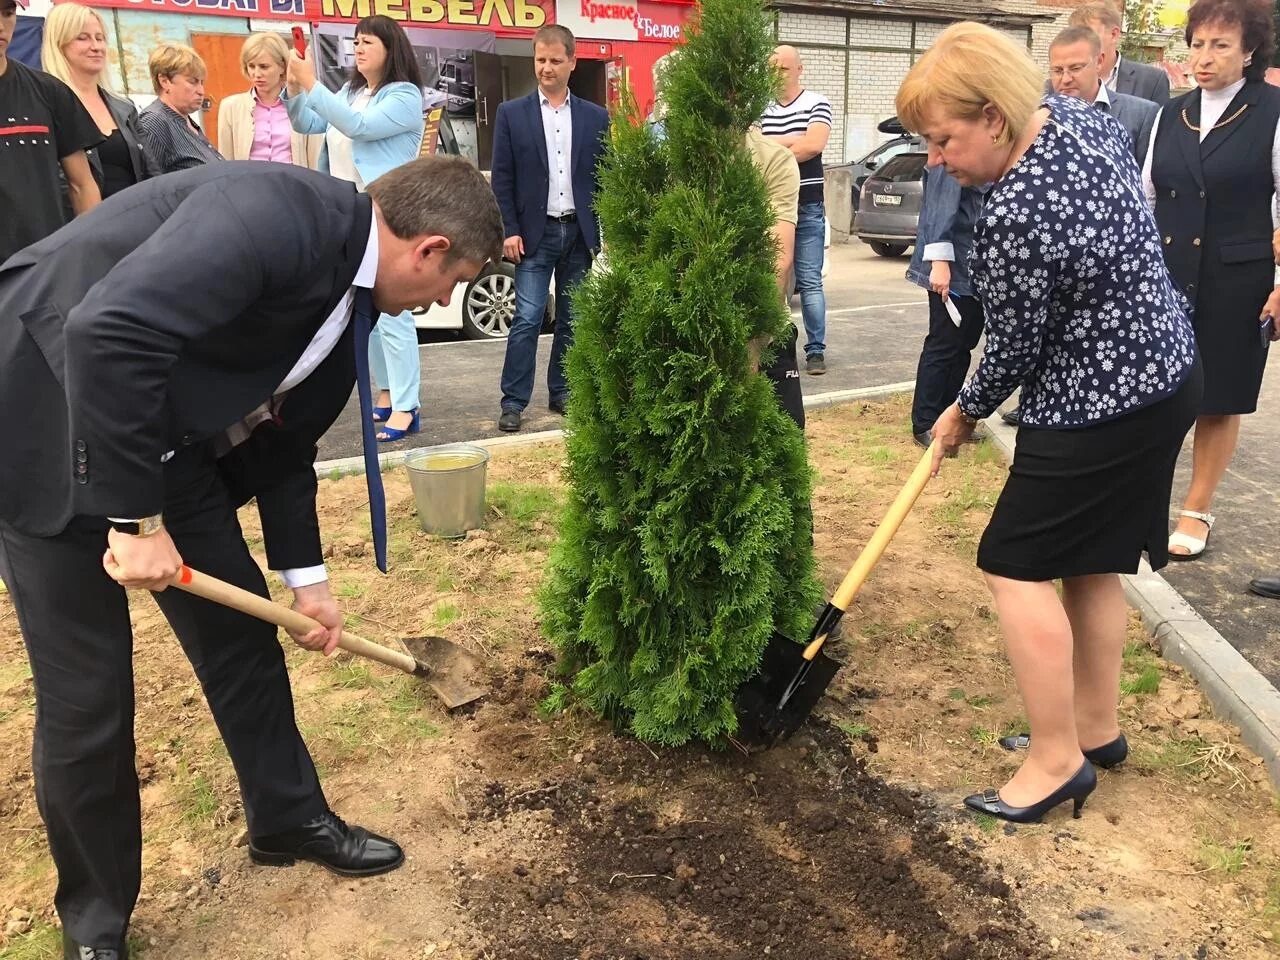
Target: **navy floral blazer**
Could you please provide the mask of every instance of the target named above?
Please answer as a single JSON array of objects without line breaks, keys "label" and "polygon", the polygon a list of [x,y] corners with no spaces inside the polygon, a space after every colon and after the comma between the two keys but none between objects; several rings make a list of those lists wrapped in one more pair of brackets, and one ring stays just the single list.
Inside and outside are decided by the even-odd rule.
[{"label": "navy floral blazer", "polygon": [[975,243],[970,264],[974,287],[984,309],[987,339],[980,363],[957,400],[966,416],[986,418],[1021,385],[1020,417],[1025,425],[1049,428],[1080,428],[1119,417],[1166,398],[1177,390],[1197,360],[1187,301],[1173,283],[1166,268],[1157,229],[1144,197],[1139,171],[1123,129],[1113,117],[1078,98],[1052,96],[1043,101],[1051,113],[1041,133],[1011,171],[993,185],[975,227]]}]

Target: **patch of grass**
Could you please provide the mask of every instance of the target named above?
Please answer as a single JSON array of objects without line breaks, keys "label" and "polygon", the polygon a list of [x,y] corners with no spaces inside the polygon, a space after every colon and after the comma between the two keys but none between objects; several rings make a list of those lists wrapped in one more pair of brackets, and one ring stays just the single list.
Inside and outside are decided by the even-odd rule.
[{"label": "patch of grass", "polygon": [[955,701],[962,701],[966,700],[966,692],[961,688],[950,688],[948,695],[950,700]]},{"label": "patch of grass", "polygon": [[[1263,919],[1269,923],[1274,933],[1280,934],[1280,870],[1272,869],[1269,873],[1270,878],[1266,890],[1263,896],[1260,912]],[[1276,798],[1276,802],[1280,805],[1280,798]]]},{"label": "patch of grass", "polygon": [[1171,739],[1158,744],[1154,749],[1138,749],[1136,759],[1139,765],[1152,770],[1199,774],[1197,758],[1212,748],[1207,742],[1197,736],[1183,739]]},{"label": "patch of grass", "polygon": [[988,834],[994,834],[1000,825],[998,819],[988,814],[975,812],[973,817],[977,825],[982,832]]},{"label": "patch of grass", "polygon": [[984,709],[992,704],[995,700],[992,696],[984,694],[978,694],[970,695],[962,688],[957,687],[949,689],[948,696],[950,700],[958,702],[963,702],[975,709]]},{"label": "patch of grass", "polygon": [[174,786],[182,820],[192,825],[205,826],[212,820],[219,806],[218,800],[211,782],[203,772],[191,772],[185,760],[180,760],[177,769]]},{"label": "patch of grass", "polygon": [[1126,665],[1133,666],[1143,665],[1149,662],[1154,662],[1155,652],[1150,646],[1143,642],[1130,641],[1125,644],[1123,650],[1123,660]]},{"label": "patch of grass", "polygon": [[448,572],[443,572],[438,575],[434,583],[434,587],[438,592],[445,593],[449,593],[454,592],[457,588],[457,583],[452,574]]},{"label": "patch of grass", "polygon": [[342,474],[341,470],[335,467],[328,472],[326,479],[331,482],[335,482],[341,478]]},{"label": "patch of grass", "polygon": [[334,590],[334,594],[339,598],[348,599],[356,599],[362,597],[363,591],[358,583],[347,581],[339,583]]},{"label": "patch of grass", "polygon": [[1229,844],[1222,844],[1211,841],[1204,841],[1200,855],[1201,861],[1206,869],[1231,875],[1239,873],[1244,867],[1252,847],[1251,840],[1245,839]]},{"label": "patch of grass", "polygon": [[970,738],[976,742],[984,746],[993,746],[997,744],[1000,734],[995,731],[976,725],[970,728],[969,733]]},{"label": "patch of grass", "polygon": [[60,960],[63,955],[61,933],[58,928],[41,922],[27,933],[13,938],[0,952],[0,960]]},{"label": "patch of grass", "polygon": [[459,609],[455,604],[445,602],[438,604],[434,611],[433,619],[436,626],[441,627],[445,627],[459,619],[461,613]]},{"label": "patch of grass", "polygon": [[340,687],[352,689],[375,688],[381,685],[381,680],[375,676],[366,662],[353,657],[333,664],[332,669],[335,684]]},{"label": "patch of grass", "polygon": [[1004,466],[1008,463],[1003,454],[994,442],[983,441],[973,447],[972,463],[984,465],[993,464]]},{"label": "patch of grass", "polygon": [[422,682],[416,678],[400,677],[392,685],[392,693],[383,702],[390,714],[400,735],[416,740],[438,736],[441,732],[440,728],[425,718],[429,705]]},{"label": "patch of grass", "polygon": [[1160,684],[1160,670],[1155,664],[1147,664],[1134,676],[1123,679],[1120,685],[1120,691],[1122,695],[1149,695],[1157,692]]},{"label": "patch of grass", "polygon": [[562,491],[549,488],[541,484],[504,482],[492,483],[487,492],[488,505],[503,519],[522,527],[528,527],[540,520],[549,521],[558,513],[562,500]]},{"label": "patch of grass", "polygon": [[865,723],[852,721],[845,721],[838,724],[838,728],[842,731],[850,738],[855,740],[860,739],[865,735],[869,733],[871,729],[869,725]]}]

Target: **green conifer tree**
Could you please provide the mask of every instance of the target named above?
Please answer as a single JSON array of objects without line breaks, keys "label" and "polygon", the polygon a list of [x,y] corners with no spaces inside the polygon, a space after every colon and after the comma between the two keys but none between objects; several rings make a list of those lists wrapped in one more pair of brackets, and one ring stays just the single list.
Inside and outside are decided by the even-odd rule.
[{"label": "green conifer tree", "polygon": [[773,215],[760,177],[743,145],[747,127],[758,119],[775,91],[771,32],[759,0],[704,0],[680,55],[662,78],[667,137],[660,142],[637,115],[633,101],[616,116],[595,202],[607,246],[608,270],[594,271],[575,294],[575,342],[566,359],[571,392],[567,446],[570,493],[541,599],[544,630],[558,648],[575,697],[642,739],[672,745],[698,738],[716,743],[736,729],[733,693],[755,670],[773,629],[796,638],[807,634],[819,593],[813,572],[810,507],[811,480],[802,433],[780,410],[768,379],[749,369],[748,341],[763,334],[782,340],[791,321],[774,285]]}]

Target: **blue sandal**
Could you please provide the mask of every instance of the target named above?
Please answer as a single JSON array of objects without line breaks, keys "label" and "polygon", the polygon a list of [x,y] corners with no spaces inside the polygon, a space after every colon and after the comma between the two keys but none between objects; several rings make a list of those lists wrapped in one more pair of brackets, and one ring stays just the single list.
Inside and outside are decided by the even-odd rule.
[{"label": "blue sandal", "polygon": [[384,427],[375,435],[378,442],[396,442],[407,435],[420,433],[420,408],[415,408],[412,412],[412,419],[407,428],[403,429]]},{"label": "blue sandal", "polygon": [[392,407],[388,406],[385,407],[375,406],[372,409],[372,420],[376,423],[385,423],[392,413]]}]

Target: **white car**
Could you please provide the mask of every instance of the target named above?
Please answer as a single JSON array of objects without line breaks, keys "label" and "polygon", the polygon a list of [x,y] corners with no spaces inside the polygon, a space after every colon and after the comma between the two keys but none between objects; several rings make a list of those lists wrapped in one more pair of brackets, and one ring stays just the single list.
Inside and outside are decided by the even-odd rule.
[{"label": "white car", "polygon": [[[447,307],[435,306],[413,310],[416,328],[420,330],[462,330],[469,339],[502,339],[508,335],[515,312],[515,269],[513,264],[503,261],[495,265],[488,265],[474,281],[457,285]],[[554,323],[555,309],[555,293],[549,291],[543,330],[549,330]]]},{"label": "white car", "polygon": [[[489,265],[473,282],[457,285],[447,307],[435,306],[413,310],[416,328],[420,330],[462,330],[470,340],[502,339],[508,336],[515,311],[515,269],[513,264],[503,261],[495,265]],[[548,332],[553,328],[555,315],[555,294],[549,290],[542,332]],[[828,222],[825,226],[825,248],[830,247],[830,228]],[[824,257],[823,277],[828,273],[829,257]],[[602,258],[598,258],[595,267],[603,267]]]}]

